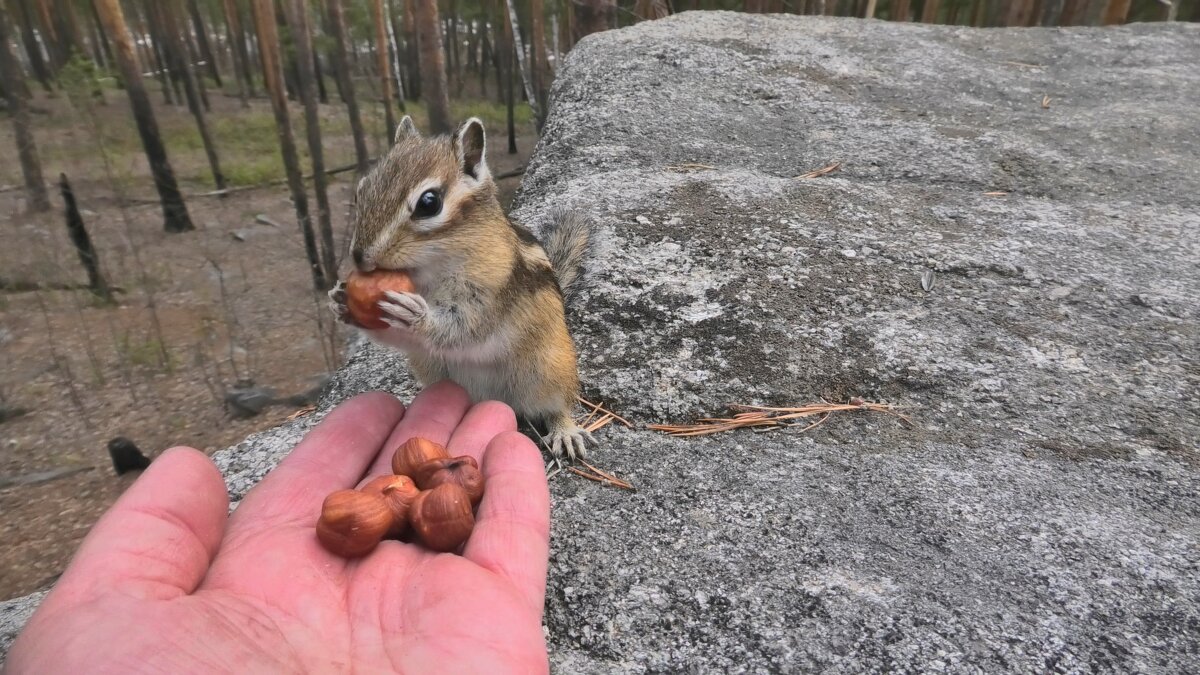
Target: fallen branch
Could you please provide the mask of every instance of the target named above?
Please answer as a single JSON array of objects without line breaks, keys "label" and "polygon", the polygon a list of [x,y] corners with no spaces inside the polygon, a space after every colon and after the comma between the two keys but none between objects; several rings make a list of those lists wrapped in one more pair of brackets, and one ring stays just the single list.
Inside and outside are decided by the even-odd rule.
[{"label": "fallen branch", "polygon": [[773,407],[746,405],[731,405],[732,410],[742,410],[731,417],[702,418],[691,424],[659,424],[647,425],[649,429],[663,432],[673,436],[703,436],[743,428],[763,428],[754,430],[767,430],[771,428],[800,426],[795,420],[821,415],[820,419],[803,427],[799,433],[808,431],[824,423],[833,412],[859,411],[884,413],[898,417],[907,425],[912,426],[911,420],[902,414],[898,413],[894,405],[868,402],[858,399],[853,399],[845,404],[820,403],[796,407]]},{"label": "fallen branch", "polygon": [[826,175],[839,170],[842,165],[842,161],[837,161],[829,165],[806,173],[795,177],[798,179],[810,179]]}]

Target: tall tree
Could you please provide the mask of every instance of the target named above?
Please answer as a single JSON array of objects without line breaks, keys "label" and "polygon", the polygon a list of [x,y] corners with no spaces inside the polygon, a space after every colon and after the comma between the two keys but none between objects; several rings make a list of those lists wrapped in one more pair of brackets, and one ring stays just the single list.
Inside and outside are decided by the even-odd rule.
[{"label": "tall tree", "polygon": [[353,84],[346,52],[347,33],[344,13],[341,0],[326,0],[326,6],[329,22],[329,26],[334,38],[334,46],[331,51],[335,74],[340,84],[339,86],[347,107],[355,147],[357,171],[360,176],[366,173],[368,167],[369,157],[364,130]]},{"label": "tall tree", "polygon": [[[544,8],[542,0],[530,0],[530,36],[531,44],[529,52],[533,62],[531,67],[534,89],[534,93],[537,98],[537,127],[540,131],[544,126],[547,113],[549,88],[552,77],[549,66],[546,45],[544,23]],[[666,7],[665,0],[651,0],[649,1],[661,3],[665,16]]]},{"label": "tall tree", "polygon": [[172,69],[178,71],[178,76],[183,84],[188,107],[196,122],[217,190],[224,190],[226,186],[225,178],[221,169],[217,150],[207,120],[192,62],[181,45],[186,26],[180,19],[179,14],[178,0],[156,0],[162,3],[164,27],[168,33],[165,48],[169,55]]},{"label": "tall tree", "polygon": [[1102,15],[1102,25],[1115,25],[1124,24],[1127,20],[1131,4],[1131,0],[1108,0]]},{"label": "tall tree", "polygon": [[925,0],[921,15],[921,22],[928,23],[935,23],[937,22],[940,0]]},{"label": "tall tree", "polygon": [[404,36],[406,55],[406,67],[408,74],[408,87],[405,95],[411,100],[420,100],[422,92],[420,77],[421,70],[420,61],[420,53],[415,25],[415,0],[396,0],[404,2]]},{"label": "tall tree", "polygon": [[320,121],[313,63],[313,53],[306,0],[283,0],[286,16],[296,52],[296,60],[299,67],[299,93],[305,112],[306,133],[312,166],[315,195],[317,201],[321,251],[325,278],[329,283],[337,278],[337,265],[331,221],[331,209],[329,203],[320,127]]},{"label": "tall tree", "polygon": [[375,33],[376,65],[381,84],[381,96],[384,107],[388,142],[390,143],[395,136],[397,121],[393,110],[392,97],[392,80],[388,60],[389,53],[386,22],[387,18],[384,8],[384,0],[371,0],[372,19],[374,23]]},{"label": "tall tree", "polygon": [[898,21],[905,22],[909,21],[910,8],[910,4],[909,0],[893,0],[890,11],[891,13],[889,17],[892,21]]},{"label": "tall tree", "polygon": [[32,130],[29,109],[23,93],[24,74],[10,43],[11,31],[7,12],[0,8],[0,80],[14,129],[14,137],[28,197],[30,211],[46,211],[51,207]]},{"label": "tall tree", "polygon": [[1035,13],[1034,0],[1010,0],[1005,21],[1005,26],[1026,26],[1030,24]]},{"label": "tall tree", "polygon": [[572,3],[575,14],[576,33],[574,37],[575,42],[590,34],[603,31],[612,28],[616,17],[616,0],[580,0]]},{"label": "tall tree", "polygon": [[47,92],[51,91],[51,75],[47,64],[43,56],[41,48],[36,36],[29,9],[25,0],[16,0],[10,4],[20,13],[16,18],[20,25],[22,40],[33,73]]},{"label": "tall tree", "polygon": [[417,0],[415,4],[415,20],[420,52],[422,91],[428,113],[431,134],[450,133],[453,127],[449,109],[446,75],[441,38],[440,21],[438,11],[437,0]]},{"label": "tall tree", "polygon": [[533,89],[532,78],[529,66],[525,57],[524,45],[521,38],[519,21],[515,6],[514,0],[505,0],[507,5],[510,30],[508,34],[512,38],[526,97],[536,120],[540,122],[542,118],[537,97]]},{"label": "tall tree", "polygon": [[166,153],[155,117],[141,77],[141,72],[135,56],[132,38],[126,26],[119,0],[94,0],[107,33],[113,43],[116,60],[150,166],[161,202],[164,216],[164,227],[167,232],[181,232],[194,229]]},{"label": "tall tree", "polygon": [[76,202],[73,190],[65,173],[60,173],[60,193],[64,202],[66,222],[69,236],[80,260],[88,276],[90,290],[98,297],[108,302],[113,302],[112,290],[109,286],[101,270],[99,258],[84,223]]},{"label": "tall tree", "polygon": [[217,87],[222,87],[221,77],[215,56],[203,18],[196,0],[187,0],[189,16],[194,30],[200,55],[206,63],[206,69]]},{"label": "tall tree", "polygon": [[254,95],[253,72],[250,57],[246,42],[246,35],[243,29],[239,7],[234,0],[222,0],[225,18],[232,43],[235,62],[235,69],[239,71],[240,75],[239,79],[243,84],[248,95]]},{"label": "tall tree", "polygon": [[864,18],[871,19],[875,17],[875,13],[877,4],[877,0],[867,0],[867,4],[863,16]]},{"label": "tall tree", "polygon": [[[501,44],[497,51],[503,65],[502,69],[504,73],[501,88],[504,93],[506,108],[506,117],[508,148],[508,154],[516,154],[518,150],[515,139],[515,123],[514,60],[514,52],[512,28],[509,21],[502,19],[499,21],[503,25]],[[506,0],[497,0],[501,14],[506,14],[505,7]]]},{"label": "tall tree", "polygon": [[251,0],[265,85],[272,104],[286,175],[304,242],[315,290],[326,289],[326,280],[319,256],[308,207],[308,203],[287,105],[287,98],[283,83],[283,72],[273,0]]}]

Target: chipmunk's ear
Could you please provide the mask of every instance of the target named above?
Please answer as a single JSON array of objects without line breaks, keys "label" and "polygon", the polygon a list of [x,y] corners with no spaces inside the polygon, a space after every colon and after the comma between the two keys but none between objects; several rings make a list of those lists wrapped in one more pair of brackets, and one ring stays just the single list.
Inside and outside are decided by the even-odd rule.
[{"label": "chipmunk's ear", "polygon": [[483,124],[478,118],[470,118],[454,133],[453,143],[462,171],[479,182],[491,177],[486,162],[486,142]]},{"label": "chipmunk's ear", "polygon": [[394,143],[398,142],[402,139],[409,136],[419,137],[420,134],[410,116],[405,115],[396,128]]}]

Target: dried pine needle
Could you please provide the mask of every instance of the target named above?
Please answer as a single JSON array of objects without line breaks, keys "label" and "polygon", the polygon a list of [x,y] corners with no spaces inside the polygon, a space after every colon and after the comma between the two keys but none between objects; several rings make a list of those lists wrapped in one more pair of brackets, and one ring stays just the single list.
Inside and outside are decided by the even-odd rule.
[{"label": "dried pine needle", "polygon": [[286,421],[292,421],[307,416],[313,412],[318,408],[314,405],[309,405],[295,411],[286,417]]},{"label": "dried pine needle", "polygon": [[629,428],[633,428],[633,424],[624,418],[609,410],[603,407],[603,404],[594,404],[581,397],[577,396],[577,400],[581,403],[593,409],[593,413],[601,413],[609,415]]},{"label": "dried pine needle", "polygon": [[755,431],[764,431],[779,427],[800,426],[795,420],[816,416],[821,416],[818,420],[803,427],[799,433],[808,431],[822,424],[835,412],[863,411],[884,413],[895,416],[911,426],[911,420],[896,411],[896,407],[889,404],[867,402],[860,399],[854,399],[845,404],[821,403],[795,407],[773,407],[749,405],[731,405],[731,409],[738,411],[732,418],[701,418],[691,424],[653,424],[646,428],[677,436],[703,436],[743,428],[751,428]]},{"label": "dried pine needle", "polygon": [[1001,191],[990,191],[982,194],[985,196],[993,197],[1006,196],[1009,192]]},{"label": "dried pine needle", "polygon": [[840,169],[842,165],[842,161],[837,161],[829,165],[794,177],[798,179],[809,179],[827,175]]}]

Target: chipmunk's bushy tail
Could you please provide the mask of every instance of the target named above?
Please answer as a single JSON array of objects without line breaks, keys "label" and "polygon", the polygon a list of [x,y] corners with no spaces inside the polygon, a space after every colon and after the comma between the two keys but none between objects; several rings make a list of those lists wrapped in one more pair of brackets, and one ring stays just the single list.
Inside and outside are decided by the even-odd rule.
[{"label": "chipmunk's bushy tail", "polygon": [[565,302],[570,302],[580,288],[584,273],[585,261],[591,258],[594,245],[593,234],[593,221],[583,212],[563,208],[555,208],[549,215],[547,225],[542,229],[541,240],[558,281]]}]

